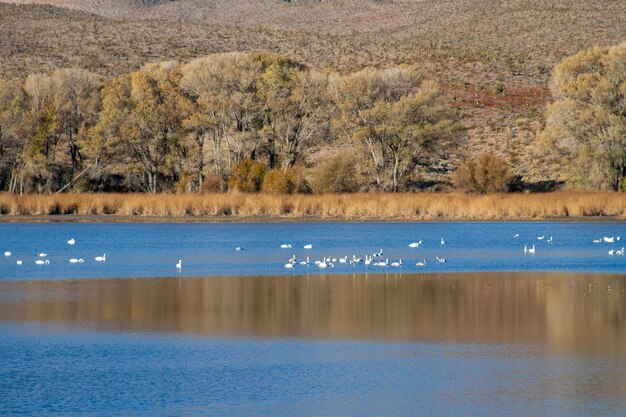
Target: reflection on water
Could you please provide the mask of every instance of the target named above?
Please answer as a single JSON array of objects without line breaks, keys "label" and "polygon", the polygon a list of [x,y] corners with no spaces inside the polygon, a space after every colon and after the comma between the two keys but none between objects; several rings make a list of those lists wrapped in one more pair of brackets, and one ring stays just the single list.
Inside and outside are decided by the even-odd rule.
[{"label": "reflection on water", "polygon": [[0,415],[105,416],[117,415],[226,416],[476,416],[621,416],[626,408],[626,282],[625,276],[503,273],[491,274],[466,273],[450,275],[343,275],[127,279],[0,282]]},{"label": "reflection on water", "polygon": [[0,320],[22,322],[50,322],[85,326],[89,328],[129,331],[186,332],[205,335],[407,341],[540,344],[554,351],[626,353],[626,277],[560,274],[484,273],[430,275],[335,275],[331,276],[167,278],[17,282],[0,283]]}]

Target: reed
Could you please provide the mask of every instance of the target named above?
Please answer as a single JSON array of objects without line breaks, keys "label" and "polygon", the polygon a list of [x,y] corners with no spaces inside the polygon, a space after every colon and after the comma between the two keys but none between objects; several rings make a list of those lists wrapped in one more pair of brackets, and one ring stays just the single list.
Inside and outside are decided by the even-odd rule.
[{"label": "reed", "polygon": [[236,193],[230,194],[84,194],[28,195],[0,194],[0,216],[8,220],[13,216],[57,216],[67,215],[112,217],[119,216],[135,218],[209,218],[213,220],[234,218],[265,219],[375,220],[511,220],[598,217],[604,216],[622,219],[626,217],[626,193],[578,191],[560,191],[546,194],[504,194],[474,195],[458,193],[382,194],[277,195]]}]

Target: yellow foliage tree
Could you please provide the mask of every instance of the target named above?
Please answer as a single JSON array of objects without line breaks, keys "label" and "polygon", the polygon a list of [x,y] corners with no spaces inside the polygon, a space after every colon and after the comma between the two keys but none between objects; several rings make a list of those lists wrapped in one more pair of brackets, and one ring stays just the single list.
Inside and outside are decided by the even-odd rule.
[{"label": "yellow foliage tree", "polygon": [[573,186],[603,189],[621,190],[625,188],[624,179],[626,172],[626,43],[606,48],[593,48],[582,51],[566,59],[554,68],[551,83],[551,90],[555,101],[547,108],[545,116],[545,125],[539,136],[541,142],[557,154],[561,162],[555,169],[563,180]]}]

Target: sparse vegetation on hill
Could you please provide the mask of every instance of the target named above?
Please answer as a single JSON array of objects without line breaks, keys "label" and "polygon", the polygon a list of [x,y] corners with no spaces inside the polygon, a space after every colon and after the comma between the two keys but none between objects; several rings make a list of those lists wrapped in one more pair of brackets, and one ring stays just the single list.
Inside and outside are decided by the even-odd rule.
[{"label": "sparse vegetation on hill", "polygon": [[[495,3],[485,0],[425,1],[395,0],[382,2],[353,0],[310,2],[270,0],[189,0],[167,1],[117,0],[10,0],[18,5],[0,3],[0,78],[21,84],[30,73],[51,73],[58,68],[79,68],[88,71],[104,85],[115,77],[135,71],[147,63],[171,60],[185,63],[214,52],[259,51],[276,53],[321,72],[332,71],[343,77],[369,67],[390,68],[405,64],[417,64],[425,76],[436,81],[449,107],[456,108],[465,136],[464,145],[447,152],[445,164],[429,161],[430,173],[418,181],[434,184],[448,181],[446,175],[463,160],[484,153],[491,153],[503,158],[524,182],[554,180],[553,156],[536,145],[536,133],[541,127],[543,110],[552,97],[548,82],[552,67],[565,57],[590,46],[615,44],[626,38],[626,3],[607,0],[593,2],[556,0],[538,1],[507,0]],[[208,180],[212,188],[224,188],[226,171],[208,173],[200,180],[193,170],[215,162],[196,160],[196,166],[182,172],[177,184],[168,185],[173,189],[190,186],[206,189],[203,181]],[[307,150],[307,164],[315,166],[329,159],[338,149],[351,151],[352,135],[343,135],[343,140],[319,144]],[[390,188],[411,186],[416,179],[403,177],[399,171]],[[66,174],[57,171],[49,180],[64,182]],[[173,169],[171,158],[163,161],[168,170]],[[358,167],[362,174],[368,167],[361,163]],[[74,170],[83,162],[74,160]]]}]

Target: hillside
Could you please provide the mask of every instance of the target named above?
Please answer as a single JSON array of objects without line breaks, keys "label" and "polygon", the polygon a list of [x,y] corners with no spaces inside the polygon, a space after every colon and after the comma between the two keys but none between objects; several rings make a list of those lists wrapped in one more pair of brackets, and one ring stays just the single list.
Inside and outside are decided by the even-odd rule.
[{"label": "hillside", "polygon": [[469,134],[469,152],[492,149],[507,156],[526,179],[546,178],[546,169],[533,163],[541,159],[532,145],[544,105],[549,99],[547,83],[552,66],[566,56],[589,46],[615,44],[626,38],[626,2],[605,0],[590,2],[582,0],[539,1],[505,0],[497,3],[487,0],[385,0],[301,1],[261,0],[253,2],[242,0],[47,0],[11,0],[11,4],[0,4],[0,78],[22,77],[31,72],[44,72],[56,67],[81,67],[108,76],[137,68],[147,61],[172,59],[184,61],[213,52],[262,50],[289,55],[311,65],[329,68],[343,72],[369,66],[383,67],[405,62],[418,63],[433,74],[450,93],[451,103],[463,113]]}]

